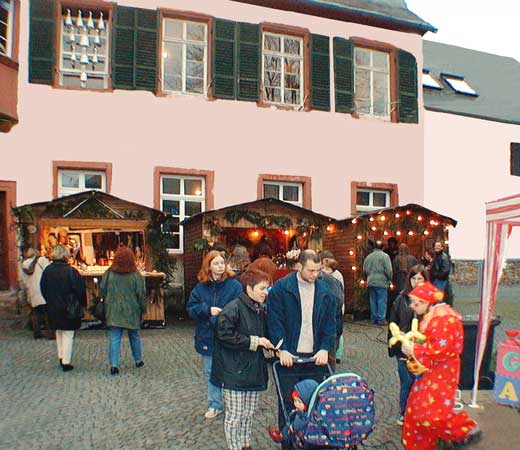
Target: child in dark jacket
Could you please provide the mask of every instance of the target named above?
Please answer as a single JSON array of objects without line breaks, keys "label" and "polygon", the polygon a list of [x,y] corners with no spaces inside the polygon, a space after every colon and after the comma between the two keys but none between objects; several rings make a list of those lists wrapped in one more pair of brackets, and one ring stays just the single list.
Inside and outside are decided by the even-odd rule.
[{"label": "child in dark jacket", "polygon": [[317,381],[310,379],[305,379],[295,384],[294,389],[291,396],[293,400],[295,409],[291,411],[287,425],[283,428],[282,432],[277,428],[273,426],[269,427],[269,436],[276,442],[292,443],[295,448],[303,448],[303,436],[308,420],[307,412],[311,398],[318,385]]}]

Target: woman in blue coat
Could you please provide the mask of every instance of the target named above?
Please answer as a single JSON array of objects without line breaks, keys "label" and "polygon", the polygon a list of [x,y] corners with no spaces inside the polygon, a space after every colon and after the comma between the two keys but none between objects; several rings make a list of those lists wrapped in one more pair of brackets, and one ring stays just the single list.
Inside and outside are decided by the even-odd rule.
[{"label": "woman in blue coat", "polygon": [[211,250],[204,258],[198,276],[199,283],[193,289],[187,304],[187,311],[190,317],[197,321],[195,336],[195,349],[202,357],[204,369],[204,375],[208,388],[208,409],[205,414],[205,418],[210,419],[214,418],[223,412],[223,402],[221,388],[214,385],[210,382],[214,341],[214,331],[218,316],[226,304],[239,296],[242,291],[241,283],[234,278],[234,273],[228,268],[222,252]]}]

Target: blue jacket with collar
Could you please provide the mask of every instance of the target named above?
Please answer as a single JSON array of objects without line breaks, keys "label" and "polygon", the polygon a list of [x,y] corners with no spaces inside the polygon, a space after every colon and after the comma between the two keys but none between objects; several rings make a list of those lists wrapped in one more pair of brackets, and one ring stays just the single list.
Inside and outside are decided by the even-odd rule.
[{"label": "blue jacket with collar", "polygon": [[210,308],[214,306],[222,308],[232,300],[238,297],[242,292],[242,287],[239,281],[233,278],[227,278],[222,281],[211,281],[207,283],[198,283],[191,292],[186,308],[188,313],[191,318],[197,321],[197,325],[195,333],[195,348],[198,353],[209,356],[213,355],[214,336],[214,332],[218,316],[211,316]]},{"label": "blue jacket with collar", "polygon": [[[302,320],[301,300],[298,285],[296,271],[277,281],[269,292],[267,303],[267,318],[269,339],[275,345],[282,339],[284,340],[281,349],[288,351],[294,355],[298,355],[297,350]],[[333,351],[336,335],[336,302],[326,284],[318,278],[315,283],[315,290],[313,312],[313,327],[312,331],[314,343],[313,353],[322,350]]]}]

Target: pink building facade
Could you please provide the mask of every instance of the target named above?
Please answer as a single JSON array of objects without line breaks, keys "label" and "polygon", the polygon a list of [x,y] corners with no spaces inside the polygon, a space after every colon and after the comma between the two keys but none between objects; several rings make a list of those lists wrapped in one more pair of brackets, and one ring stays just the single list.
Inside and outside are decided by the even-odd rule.
[{"label": "pink building facade", "polygon": [[[425,201],[425,135],[422,91],[411,99],[418,120],[406,120],[401,109],[404,82],[411,72],[405,73],[401,57],[411,55],[411,67],[422,68],[422,36],[427,30],[424,25],[403,25],[403,20],[370,20],[349,11],[351,21],[333,20],[323,10],[316,15],[249,4],[262,2],[167,0],[139,1],[121,0],[116,4],[94,0],[33,1],[19,4],[19,57],[18,124],[0,138],[2,153],[0,179],[16,184],[16,205],[49,200],[85,188],[98,188],[125,199],[174,213],[180,220],[199,211],[218,208],[276,195],[330,217],[345,218],[363,206],[417,203],[433,207]],[[256,33],[259,76],[253,101],[218,98],[218,89],[226,90],[226,77],[215,69],[225,48],[248,50],[235,42],[249,29]],[[345,112],[343,91],[345,58],[355,76],[366,80]],[[156,16],[156,40],[154,48],[140,48],[140,39],[150,31],[150,23],[139,23],[143,16],[129,8],[147,8],[146,18]],[[245,80],[248,58],[244,58],[231,71],[231,83]],[[174,229],[174,253],[182,255],[182,229]],[[43,27],[54,27],[46,42],[37,32]],[[150,62],[157,65],[153,76],[141,68]],[[130,15],[138,21],[133,29],[123,25]],[[117,88],[130,73],[130,89]],[[342,42],[350,49],[350,59],[340,52]],[[234,22],[247,23],[252,27],[222,26]],[[52,62],[48,62],[48,45],[54,46]],[[139,89],[139,76],[143,80],[147,90]],[[80,9],[84,27],[77,24]],[[233,37],[225,34],[236,29],[234,48]],[[451,213],[441,204],[440,213]],[[417,88],[417,77],[409,82]]]}]

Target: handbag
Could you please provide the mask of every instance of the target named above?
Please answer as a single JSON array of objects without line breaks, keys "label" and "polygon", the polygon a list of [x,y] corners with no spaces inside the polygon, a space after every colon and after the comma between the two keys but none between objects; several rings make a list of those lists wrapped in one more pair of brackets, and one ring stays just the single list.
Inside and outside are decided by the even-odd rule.
[{"label": "handbag", "polygon": [[[106,309],[105,302],[103,298],[100,298],[96,305],[95,306],[92,312],[93,316],[98,320],[104,323],[106,322]],[[108,288],[108,283],[110,276],[110,271],[109,269],[106,273],[107,279],[107,290]]]},{"label": "handbag", "polygon": [[106,316],[105,303],[103,298],[100,298],[98,302],[95,306],[92,313],[95,318],[103,323],[106,322]]},{"label": "handbag", "polygon": [[[81,304],[74,291],[73,291],[66,295],[66,304],[65,311],[67,319],[72,320],[82,319],[84,314],[83,307]],[[70,272],[69,273],[69,277],[71,288],[71,290],[73,285],[72,274],[72,268],[69,268]]]},{"label": "handbag", "polygon": [[82,318],[84,313],[83,308],[74,293],[69,293],[66,306],[66,317],[71,320],[76,320]]}]

